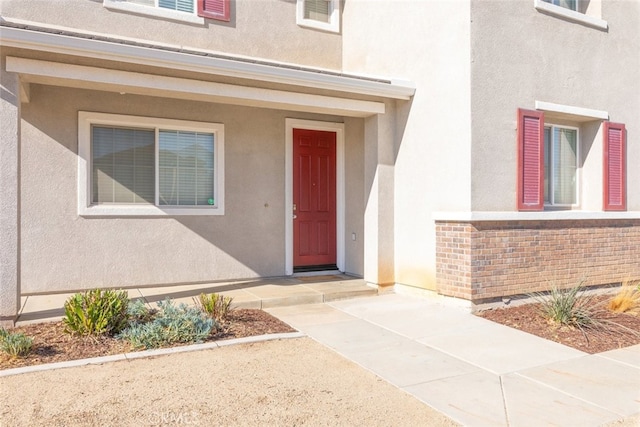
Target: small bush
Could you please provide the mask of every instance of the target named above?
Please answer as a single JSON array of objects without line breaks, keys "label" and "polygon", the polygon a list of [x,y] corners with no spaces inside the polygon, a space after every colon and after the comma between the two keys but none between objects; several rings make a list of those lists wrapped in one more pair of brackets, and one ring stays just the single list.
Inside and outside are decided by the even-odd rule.
[{"label": "small bush", "polygon": [[585,295],[582,283],[581,283],[573,288],[560,290],[554,286],[548,295],[537,293],[529,295],[540,303],[541,314],[548,320],[561,325],[583,328],[594,328],[602,325],[598,320],[598,310],[596,302],[592,296]]},{"label": "small bush", "polygon": [[150,308],[142,299],[137,299],[129,302],[127,313],[128,317],[129,325],[139,323],[145,323],[151,321],[158,310]]},{"label": "small bush", "polygon": [[26,356],[30,353],[33,343],[33,339],[21,333],[11,333],[0,327],[0,349],[13,357],[22,357]]},{"label": "small bush", "polygon": [[225,321],[232,310],[230,306],[233,300],[233,297],[227,297],[217,293],[207,294],[202,293],[196,301],[200,309],[216,320],[217,322],[221,322]]},{"label": "small bush", "polygon": [[69,333],[75,333],[81,335],[90,335],[115,334],[119,332],[127,325],[128,315],[128,297],[126,291],[119,291],[95,289],[73,295],[64,303],[65,314],[63,321],[65,325],[65,331]]},{"label": "small bush", "polygon": [[213,319],[207,317],[197,308],[182,304],[176,306],[169,299],[158,303],[159,311],[151,321],[144,323],[133,323],[119,334],[118,338],[129,341],[136,348],[154,348],[169,345],[173,343],[188,343],[201,342],[209,336],[211,332],[217,325]]},{"label": "small bush", "polygon": [[640,282],[637,283],[627,280],[622,285],[620,289],[616,295],[612,297],[607,306],[608,309],[614,312],[624,313],[625,312],[635,314],[640,313]]}]

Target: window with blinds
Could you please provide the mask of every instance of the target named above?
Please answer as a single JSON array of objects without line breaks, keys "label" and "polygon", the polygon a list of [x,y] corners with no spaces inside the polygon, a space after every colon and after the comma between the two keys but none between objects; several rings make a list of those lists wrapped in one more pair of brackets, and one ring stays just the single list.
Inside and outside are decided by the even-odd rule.
[{"label": "window with blinds", "polygon": [[543,0],[543,1],[568,9],[575,11],[578,11],[578,0]]},{"label": "window with blinds", "polygon": [[340,32],[339,11],[339,0],[297,0],[297,24],[301,26],[314,28],[327,31],[336,32]]},{"label": "window with blinds", "polygon": [[578,129],[556,126],[547,126],[544,130],[544,199],[546,204],[567,206],[577,204],[578,159]]},{"label": "window with blinds", "polygon": [[205,22],[203,18],[229,22],[230,20],[230,0],[102,0],[105,7],[109,9],[163,18],[171,20],[201,24]]},{"label": "window with blinds", "polygon": [[220,124],[100,113],[79,112],[79,211],[81,215],[156,215],[167,214],[224,215],[224,126]]},{"label": "window with blinds", "polygon": [[330,22],[331,15],[330,11],[331,2],[326,0],[304,0],[304,19],[309,19],[321,22],[328,23]]},{"label": "window with blinds", "polygon": [[166,130],[159,130],[159,205],[191,206],[213,205],[215,201],[214,194],[214,134]]},{"label": "window with blinds", "polygon": [[156,7],[178,11],[192,13],[195,11],[194,4],[195,0],[126,0],[127,2],[137,4],[148,6]]},{"label": "window with blinds", "polygon": [[92,131],[92,160],[93,168],[92,172],[93,190],[92,202],[97,204],[104,203],[155,203],[155,139],[154,130],[117,128],[113,127],[93,126]]}]

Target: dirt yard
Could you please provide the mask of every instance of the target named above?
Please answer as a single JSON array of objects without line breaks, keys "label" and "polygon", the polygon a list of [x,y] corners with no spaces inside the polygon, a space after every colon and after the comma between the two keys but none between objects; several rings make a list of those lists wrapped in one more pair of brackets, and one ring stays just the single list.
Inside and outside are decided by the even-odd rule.
[{"label": "dirt yard", "polygon": [[234,346],[174,355],[33,373],[0,378],[0,426],[68,426],[221,425],[236,426],[281,425],[292,426],[301,425],[326,426],[347,425],[390,426],[415,425],[454,426],[452,421],[414,398],[308,338],[293,339]]}]

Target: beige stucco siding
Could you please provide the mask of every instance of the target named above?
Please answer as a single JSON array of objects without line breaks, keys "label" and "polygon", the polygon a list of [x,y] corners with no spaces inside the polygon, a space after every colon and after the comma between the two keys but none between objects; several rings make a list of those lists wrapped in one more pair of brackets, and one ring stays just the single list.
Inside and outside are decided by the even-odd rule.
[{"label": "beige stucco siding", "polygon": [[435,283],[435,226],[431,216],[434,211],[464,211],[470,209],[470,148],[469,3],[461,1],[402,1],[388,2],[345,1],[343,20],[343,62],[345,71],[376,74],[413,81],[418,89],[411,102],[398,101],[390,112],[395,116],[393,170],[393,198],[377,202],[393,208],[393,224],[377,224],[382,230],[393,231],[395,283],[434,289]]},{"label": "beige stucco siding", "polygon": [[[640,170],[633,165],[640,164],[640,80],[640,39],[637,34],[640,23],[640,2],[602,1],[601,18],[607,21],[609,29],[605,31],[538,12],[530,1],[475,1],[471,2],[471,41],[472,203],[473,211],[512,211],[516,209],[516,108],[535,109],[535,100],[609,112],[610,121],[625,123],[628,131],[628,207],[628,211],[640,210]],[[602,211],[602,135],[599,120],[579,123],[583,163],[580,178],[581,210]],[[577,125],[566,121],[548,118],[547,122]]]},{"label": "beige stucco siding", "polygon": [[74,0],[1,0],[0,5],[2,17],[18,19],[111,35],[115,37],[125,37],[175,45],[267,59],[303,65],[334,69],[341,69],[341,34],[300,27],[296,23],[296,2],[276,0],[235,0],[231,2],[231,19],[230,23],[208,20],[203,24],[193,24],[105,8],[102,1]]},{"label": "beige stucco siding", "polygon": [[[343,118],[242,107],[38,85],[31,84],[31,102],[23,105],[22,115],[21,214],[21,293],[49,292],[107,286],[135,286],[205,281],[264,276],[285,275],[285,193],[285,117],[341,122]],[[78,111],[90,111],[219,123],[225,125],[225,216],[182,216],[157,218],[111,217],[78,217],[77,212],[77,153]],[[362,167],[362,120],[352,119],[346,129],[347,158],[350,165],[347,175],[354,183],[348,187],[350,197],[357,198]],[[361,247],[346,245],[348,272],[362,274]],[[347,210],[349,230],[361,228],[357,204]]]},{"label": "beige stucco siding", "polygon": [[364,189],[364,128],[362,119],[346,118],[345,123],[345,249],[345,271],[357,275],[362,275],[364,270],[363,260],[364,246],[364,219],[363,215],[365,194]]}]

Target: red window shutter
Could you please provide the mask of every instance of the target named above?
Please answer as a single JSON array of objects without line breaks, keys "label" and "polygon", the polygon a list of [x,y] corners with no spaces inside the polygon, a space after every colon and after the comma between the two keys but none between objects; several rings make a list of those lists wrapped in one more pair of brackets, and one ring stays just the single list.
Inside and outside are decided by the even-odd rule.
[{"label": "red window shutter", "polygon": [[536,211],[544,208],[544,112],[518,109],[518,123],[517,127],[518,139],[518,184],[517,195],[518,199],[517,206],[518,210],[523,211],[529,210]]},{"label": "red window shutter", "polygon": [[603,196],[604,200],[603,205],[603,210],[617,210],[622,211],[626,210],[626,157],[625,146],[626,132],[625,125],[604,121],[604,127],[603,156],[604,162],[603,169],[604,173],[603,180]]},{"label": "red window shutter", "polygon": [[230,0],[198,0],[198,16],[223,21],[230,21]]}]

